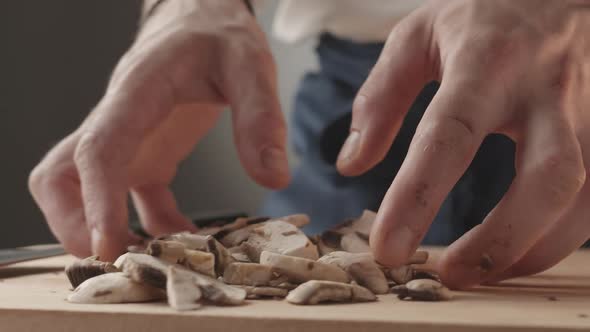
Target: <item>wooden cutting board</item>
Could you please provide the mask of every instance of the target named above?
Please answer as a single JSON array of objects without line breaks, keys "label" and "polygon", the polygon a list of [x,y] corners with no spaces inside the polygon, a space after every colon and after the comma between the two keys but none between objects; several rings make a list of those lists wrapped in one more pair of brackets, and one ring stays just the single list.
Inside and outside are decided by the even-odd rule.
[{"label": "wooden cutting board", "polygon": [[590,331],[590,251],[579,251],[554,268],[540,275],[508,281],[497,287],[484,287],[468,292],[457,292],[453,301],[432,303],[400,301],[393,295],[381,296],[377,303],[306,306],[294,306],[283,301],[265,300],[252,301],[240,307],[219,307],[207,306],[197,311],[181,313],[175,312],[162,303],[102,305],[88,305],[72,304],[65,301],[70,286],[63,271],[64,266],[74,259],[68,255],[17,264],[0,269],[0,331],[41,331],[45,332],[80,331],[88,332],[133,331],[159,332],[202,331],[231,331],[248,332],[253,331],[306,332],[317,331],[328,332],[369,331],[373,332],[464,331]]}]

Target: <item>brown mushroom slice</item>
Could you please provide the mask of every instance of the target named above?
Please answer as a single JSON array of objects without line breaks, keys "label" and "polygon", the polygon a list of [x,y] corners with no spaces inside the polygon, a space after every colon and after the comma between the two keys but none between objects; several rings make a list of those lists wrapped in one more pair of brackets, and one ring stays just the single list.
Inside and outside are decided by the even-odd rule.
[{"label": "brown mushroom slice", "polygon": [[205,235],[201,235],[188,232],[182,232],[180,233],[172,234],[165,237],[163,240],[179,242],[184,244],[185,248],[193,250],[206,251],[207,247],[207,243],[208,237]]},{"label": "brown mushroom slice", "polygon": [[184,260],[185,256],[185,251],[186,247],[183,243],[175,241],[161,240],[153,240],[147,245],[146,253],[150,255],[174,264]]},{"label": "brown mushroom slice", "polygon": [[167,272],[166,291],[169,305],[176,310],[182,311],[198,309],[201,305],[199,302],[202,297],[202,293],[200,287],[195,283],[191,274],[181,273],[178,269],[173,266],[169,266]]},{"label": "brown mushroom slice", "polygon": [[218,241],[212,236],[209,236],[207,242],[207,251],[211,253],[215,256],[215,271],[218,276],[222,276],[224,272],[225,268],[236,261],[226,247],[225,247]]},{"label": "brown mushroom slice", "polygon": [[397,294],[399,299],[409,299],[417,301],[443,301],[452,299],[452,295],[451,291],[439,282],[431,279],[415,279],[403,285],[394,286],[391,290],[392,293]]},{"label": "brown mushroom slice", "polygon": [[98,256],[93,256],[80,260],[76,261],[65,268],[65,272],[73,288],[77,287],[86,280],[102,274],[109,273],[118,272],[119,270],[116,266],[108,262],[103,262],[98,260]]},{"label": "brown mushroom slice", "polygon": [[260,263],[271,267],[279,273],[287,277],[290,282],[297,283],[305,282],[309,280],[327,280],[341,282],[349,282],[350,279],[347,273],[342,269],[334,265],[324,263],[311,260],[305,258],[283,255],[267,251],[264,251],[261,255]]},{"label": "brown mushroom slice", "polygon": [[166,288],[166,275],[168,267],[170,263],[146,254],[140,254],[128,253],[122,264],[122,269],[129,277],[131,279],[137,282],[147,284],[157,288],[164,289]]},{"label": "brown mushroom slice", "polygon": [[329,281],[310,280],[302,284],[295,289],[290,291],[286,299],[289,303],[305,305],[305,304],[312,305],[324,302],[361,302],[374,301],[377,299],[376,295],[366,288],[358,285]]},{"label": "brown mushroom slice", "polygon": [[145,302],[163,299],[166,295],[163,291],[145,284],[135,282],[130,279],[122,272],[115,272],[96,276],[87,280],[82,283],[67,297],[67,301],[75,303],[95,304],[116,303],[124,303]]},{"label": "brown mushroom slice", "polygon": [[345,271],[360,285],[369,289],[376,294],[388,294],[389,288],[386,277],[378,264],[374,260],[373,255],[366,253],[352,253],[340,251],[336,251],[320,258],[318,262],[336,265]]},{"label": "brown mushroom slice", "polygon": [[215,257],[212,253],[195,250],[185,249],[184,252],[184,258],[178,262],[187,267],[191,270],[207,275],[211,277],[216,277],[215,268]]},{"label": "brown mushroom slice", "polygon": [[231,264],[224,270],[223,281],[228,284],[252,286],[266,286],[270,285],[271,281],[278,278],[280,276],[274,271],[272,267],[255,263],[240,263],[236,262]]},{"label": "brown mushroom slice", "polygon": [[313,260],[317,260],[319,256],[316,247],[300,229],[293,225],[284,221],[278,220],[275,220],[264,223],[253,230],[247,241],[243,244],[247,254],[253,262],[259,262],[262,251],[268,251],[290,256],[294,256]]},{"label": "brown mushroom slice", "polygon": [[369,253],[371,250],[368,241],[362,238],[355,232],[351,232],[343,235],[341,239],[340,245],[343,250],[352,253]]},{"label": "brown mushroom slice", "polygon": [[237,287],[244,289],[247,294],[247,298],[252,299],[269,297],[278,298],[282,298],[286,297],[289,291],[288,289],[275,287],[261,286],[247,286],[243,285]]}]

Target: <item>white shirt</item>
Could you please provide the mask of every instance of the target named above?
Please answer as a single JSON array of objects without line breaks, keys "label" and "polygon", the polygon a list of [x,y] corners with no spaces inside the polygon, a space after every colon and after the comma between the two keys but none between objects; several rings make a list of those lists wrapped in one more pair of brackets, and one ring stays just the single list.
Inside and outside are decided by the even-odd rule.
[{"label": "white shirt", "polygon": [[390,32],[397,22],[421,5],[426,0],[282,0],[276,12],[273,27],[273,34],[280,40],[286,42],[296,42],[306,38],[327,32],[339,37],[359,42],[372,42],[385,41]]}]

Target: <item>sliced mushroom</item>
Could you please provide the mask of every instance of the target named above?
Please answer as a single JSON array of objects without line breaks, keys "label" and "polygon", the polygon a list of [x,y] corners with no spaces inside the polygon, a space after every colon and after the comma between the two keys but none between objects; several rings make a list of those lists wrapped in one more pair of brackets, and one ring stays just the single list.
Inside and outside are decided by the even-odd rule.
[{"label": "sliced mushroom", "polygon": [[207,242],[207,251],[211,253],[215,256],[215,271],[218,276],[222,276],[224,272],[225,268],[236,261],[232,256],[230,252],[219,242],[212,236],[209,236]]},{"label": "sliced mushroom", "polygon": [[113,264],[117,269],[122,270],[123,263],[130,254],[146,254],[144,253],[138,253],[128,252],[118,257]]},{"label": "sliced mushroom", "polygon": [[185,258],[185,251],[186,247],[183,243],[175,241],[153,240],[148,244],[147,248],[146,253],[150,255],[171,263],[175,264],[181,261]]},{"label": "sliced mushroom", "polygon": [[202,296],[201,288],[195,283],[192,274],[180,273],[178,269],[172,266],[168,266],[167,275],[166,289],[169,305],[173,308],[180,311],[191,310],[197,309],[201,306],[199,302]]},{"label": "sliced mushroom", "polygon": [[236,220],[235,225],[233,225],[216,234],[216,236],[223,245],[229,248],[238,246],[244,242],[247,241],[254,229],[259,227],[268,222],[281,221],[286,222],[300,228],[308,224],[309,222],[309,217],[304,214],[296,214],[283,217],[271,219],[267,218],[259,218],[251,219],[243,218],[243,220]]},{"label": "sliced mushroom", "polygon": [[441,301],[450,300],[452,297],[450,290],[437,281],[429,279],[415,279],[403,285],[394,286],[391,290],[392,293],[397,294],[399,298],[403,300],[407,298],[418,301]]},{"label": "sliced mushroom", "polygon": [[323,232],[320,236],[316,236],[316,239],[314,243],[317,247],[320,255],[323,256],[335,251],[341,251],[342,249],[340,244],[342,238],[342,234],[331,230]]},{"label": "sliced mushroom", "polygon": [[172,265],[167,262],[146,254],[138,254],[128,253],[122,264],[123,271],[134,281],[150,285],[157,288],[164,289],[166,288],[166,275],[168,266]]},{"label": "sliced mushroom", "polygon": [[281,274],[287,277],[290,282],[299,283],[311,280],[328,280],[340,282],[349,282],[350,279],[347,273],[342,269],[334,265],[324,263],[311,260],[305,258],[283,255],[267,251],[261,253],[260,263],[271,267]]},{"label": "sliced mushroom", "polygon": [[253,262],[259,262],[262,251],[268,251],[290,256],[300,257],[314,260],[318,260],[318,253],[316,247],[302,231],[292,224],[279,220],[275,220],[264,223],[253,230],[247,241],[243,244],[247,254]]},{"label": "sliced mushroom", "polygon": [[310,217],[305,214],[292,214],[294,215],[283,216],[285,217],[276,218],[276,219],[284,221],[293,225],[299,228],[301,228],[309,224],[310,222]]},{"label": "sliced mushroom", "polygon": [[336,282],[312,280],[302,284],[290,292],[286,298],[287,301],[294,304],[308,304],[312,305],[324,302],[359,302],[374,301],[378,298],[371,291],[361,286],[357,285]]},{"label": "sliced mushroom", "polygon": [[413,278],[414,279],[429,279],[434,280],[440,282],[440,280],[439,276],[435,273],[428,271],[414,269]]},{"label": "sliced mushroom", "polygon": [[118,272],[119,270],[116,266],[108,262],[103,262],[98,260],[98,256],[93,256],[80,260],[76,261],[65,268],[65,272],[73,288],[77,287],[86,280],[102,274],[109,273]]},{"label": "sliced mushroom", "polygon": [[234,247],[240,246],[243,242],[247,241],[253,229],[259,226],[258,224],[254,224],[231,232],[224,236],[220,238],[220,242],[225,246],[229,248]]},{"label": "sliced mushroom", "polygon": [[85,281],[76,288],[73,293],[68,296],[67,301],[75,303],[97,304],[106,303],[120,303],[143,302],[158,300],[165,298],[165,294],[163,291],[145,284],[135,282],[128,278],[124,273],[118,272],[114,272],[96,276]]},{"label": "sliced mushroom", "polygon": [[343,235],[341,239],[340,245],[344,251],[355,253],[367,253],[371,251],[368,241],[362,238],[355,232],[351,232]]},{"label": "sliced mushroom", "polygon": [[396,268],[389,268],[386,270],[387,276],[397,284],[399,285],[404,284],[414,279],[414,270],[412,266],[408,265],[403,265]]},{"label": "sliced mushroom", "polygon": [[238,305],[243,303],[247,295],[245,290],[233,286],[227,285],[225,283],[198,273],[186,270],[178,270],[183,273],[191,273],[195,283],[200,288],[204,298],[213,303],[224,305]]},{"label": "sliced mushroom", "polygon": [[215,257],[212,253],[195,250],[185,249],[184,252],[184,258],[178,262],[185,266],[194,271],[199,272],[212,277],[216,277],[215,268]]},{"label": "sliced mushroom", "polygon": [[206,251],[207,247],[207,242],[208,238],[204,235],[195,234],[188,232],[182,232],[166,236],[163,240],[179,242],[185,245],[186,249],[189,249],[202,251]]},{"label": "sliced mushroom", "polygon": [[228,248],[228,251],[231,255],[237,262],[250,263],[251,263],[251,261],[242,246],[238,246],[234,247]]},{"label": "sliced mushroom", "polygon": [[372,211],[368,210],[364,210],[360,217],[356,219],[350,224],[350,228],[361,237],[368,241],[373,223],[376,217],[376,213]]},{"label": "sliced mushroom", "polygon": [[377,263],[376,264],[373,257],[371,254],[353,253],[339,251],[335,251],[320,258],[318,262],[336,265],[345,271],[360,285],[369,289],[376,294],[386,294],[389,290],[387,280],[383,272]]},{"label": "sliced mushroom", "polygon": [[247,298],[254,299],[264,297],[271,297],[282,298],[286,297],[288,293],[288,289],[282,288],[263,286],[237,286],[243,289],[247,292]]},{"label": "sliced mushroom", "polygon": [[240,263],[236,262],[231,264],[224,270],[223,281],[228,284],[252,286],[266,286],[270,285],[272,280],[277,279],[280,275],[273,271],[273,268],[269,266],[253,263]]}]

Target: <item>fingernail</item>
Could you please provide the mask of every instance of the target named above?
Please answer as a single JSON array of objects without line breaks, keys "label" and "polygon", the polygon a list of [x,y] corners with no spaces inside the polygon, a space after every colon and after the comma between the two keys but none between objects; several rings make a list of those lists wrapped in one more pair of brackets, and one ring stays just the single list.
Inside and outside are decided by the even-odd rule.
[{"label": "fingernail", "polygon": [[346,163],[351,160],[355,158],[358,153],[359,147],[360,137],[360,133],[356,130],[352,130],[349,135],[342,147],[338,158],[338,162],[342,163],[342,162]]},{"label": "fingernail", "polygon": [[263,167],[269,171],[283,174],[288,173],[288,163],[285,151],[282,149],[275,147],[266,147],[261,153],[261,162]]},{"label": "fingernail", "polygon": [[91,231],[91,245],[93,254],[97,254],[99,252],[102,239],[102,235],[101,234],[98,230],[97,228],[92,228]]}]

